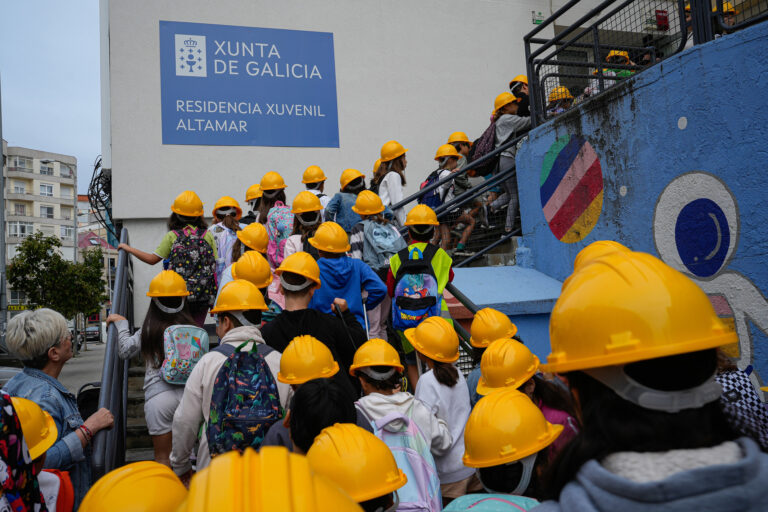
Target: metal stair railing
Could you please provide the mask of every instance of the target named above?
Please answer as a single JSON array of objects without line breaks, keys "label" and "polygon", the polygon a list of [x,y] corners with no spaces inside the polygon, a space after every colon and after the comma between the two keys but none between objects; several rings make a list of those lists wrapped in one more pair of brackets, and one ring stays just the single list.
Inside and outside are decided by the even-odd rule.
[{"label": "metal stair railing", "polygon": [[[102,374],[99,408],[106,408],[111,411],[114,417],[114,427],[109,430],[103,430],[95,434],[93,448],[93,470],[95,479],[124,464],[126,443],[127,417],[128,360],[120,360],[118,353],[118,333],[114,323],[108,327],[107,338]],[[123,250],[119,251],[112,301],[112,312],[126,317],[133,326],[133,276],[130,255]],[[129,244],[128,229],[122,228],[119,242]]]}]

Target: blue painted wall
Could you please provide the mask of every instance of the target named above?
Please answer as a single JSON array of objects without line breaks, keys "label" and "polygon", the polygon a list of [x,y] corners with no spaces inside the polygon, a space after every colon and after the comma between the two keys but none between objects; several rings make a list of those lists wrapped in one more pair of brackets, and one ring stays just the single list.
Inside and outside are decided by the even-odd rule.
[{"label": "blue painted wall", "polygon": [[[523,237],[518,261],[561,281],[570,274],[577,251],[598,239],[618,240],[634,250],[651,252],[694,278],[713,299],[719,314],[729,320],[740,335],[741,368],[753,363],[762,379],[768,379],[768,304],[764,296],[768,289],[768,211],[765,206],[768,187],[768,22],[677,54],[531,132],[528,142],[518,151],[517,162]],[[564,243],[555,238],[544,216],[540,191],[545,156],[558,138],[583,137],[594,149],[601,163],[604,193],[599,219],[586,237],[576,243]]]}]

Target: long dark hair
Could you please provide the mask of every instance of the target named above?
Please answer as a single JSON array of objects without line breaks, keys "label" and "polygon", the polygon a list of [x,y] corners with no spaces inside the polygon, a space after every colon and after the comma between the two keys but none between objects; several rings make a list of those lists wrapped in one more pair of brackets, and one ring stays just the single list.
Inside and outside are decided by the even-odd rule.
[{"label": "long dark hair", "polygon": [[384,217],[383,213],[378,213],[373,215],[361,215],[362,220],[370,220],[377,223],[381,225],[387,225],[391,222],[385,217]]},{"label": "long dark hair", "polygon": [[458,371],[452,363],[445,363],[432,360],[433,364],[433,372],[438,383],[452,388],[457,384],[459,375],[458,376]]},{"label": "long dark hair", "polygon": [[[196,325],[189,308],[189,302],[185,300],[184,308],[179,312],[170,314],[161,311],[152,299],[141,329],[141,354],[146,364],[155,368],[159,368],[164,358],[163,335],[166,328],[172,325]],[[182,297],[157,297],[161,304],[170,308],[177,308],[181,301]]]},{"label": "long dark hair", "polygon": [[253,249],[242,243],[239,238],[233,243],[231,254],[231,258],[232,262],[236,262],[244,253],[249,251]]},{"label": "long dark hair", "polygon": [[401,182],[403,186],[407,183],[404,171],[405,166],[401,164],[406,155],[404,154],[391,161],[387,162],[382,162],[376,170],[372,181],[372,185],[380,183],[389,172],[397,172],[401,178]]},{"label": "long dark hair", "polygon": [[241,230],[240,224],[235,215],[231,214],[232,215],[223,215],[225,216],[214,215],[214,217],[217,221],[221,222],[224,226],[233,231],[236,232]]},{"label": "long dark hair", "polygon": [[[619,397],[614,391],[583,372],[575,371],[567,374],[571,389],[578,393],[581,408],[582,430],[559,454],[549,467],[541,481],[546,483],[543,494],[544,499],[557,499],[564,486],[575,478],[582,465],[590,460],[600,460],[611,454],[624,451],[643,452],[657,452],[675,449],[690,449],[714,446],[737,437],[727,422],[719,401],[710,402],[702,407],[671,413],[643,408]],[[625,371],[632,379],[650,388],[665,391],[683,390],[700,385],[712,376],[716,367],[717,355],[715,349],[701,351],[638,362],[626,365]]]},{"label": "long dark hair", "polygon": [[355,194],[356,195],[365,189],[365,182],[363,177],[358,177],[351,181],[344,187],[340,190],[345,193]]},{"label": "long dark hair", "polygon": [[270,197],[267,196],[267,191],[262,195],[261,201],[258,207],[258,222],[266,225],[269,210],[279,201],[285,204],[286,202],[286,197],[285,190],[281,188],[274,196]]},{"label": "long dark hair", "polygon": [[564,412],[577,419],[576,408],[572,397],[564,387],[539,375],[534,375],[532,378],[535,384],[533,395],[533,401],[538,404],[539,399],[545,405],[553,409],[556,409]]},{"label": "long dark hair", "polygon": [[208,225],[202,216],[193,217],[183,216],[172,212],[168,220],[167,225],[169,231],[175,231],[184,229],[187,225],[191,225],[199,229],[206,229]]},{"label": "long dark hair", "polygon": [[[297,214],[294,217],[293,235],[301,235],[301,239],[302,243],[306,242],[308,238],[313,237],[317,229],[323,221],[321,213],[318,211],[314,211]],[[316,216],[317,220],[314,224],[308,225],[302,224],[299,219],[300,217],[306,221],[311,220],[304,216]]]}]

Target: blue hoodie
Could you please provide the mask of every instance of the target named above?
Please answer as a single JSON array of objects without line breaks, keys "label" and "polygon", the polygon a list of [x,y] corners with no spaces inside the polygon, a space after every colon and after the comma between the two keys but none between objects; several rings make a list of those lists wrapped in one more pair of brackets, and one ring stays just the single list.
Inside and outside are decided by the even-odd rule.
[{"label": "blue hoodie", "polygon": [[321,287],[314,294],[309,307],[325,313],[332,313],[331,304],[335,298],[342,298],[346,300],[350,311],[355,314],[361,326],[365,326],[361,290],[368,291],[368,296],[365,309],[370,310],[377,306],[384,298],[387,292],[386,286],[367,264],[360,260],[343,256],[339,258],[321,258],[317,260],[320,270]]},{"label": "blue hoodie", "polygon": [[557,502],[547,501],[532,510],[536,512],[617,512],[687,512],[724,511],[755,512],[768,510],[768,494],[765,489],[768,478],[768,454],[761,452],[755,442],[745,437],[737,440],[744,458],[732,464],[717,464],[681,471],[661,480],[642,483],[634,482],[611,473],[595,460],[590,460],[581,467],[574,480],[567,484],[561,493]]}]

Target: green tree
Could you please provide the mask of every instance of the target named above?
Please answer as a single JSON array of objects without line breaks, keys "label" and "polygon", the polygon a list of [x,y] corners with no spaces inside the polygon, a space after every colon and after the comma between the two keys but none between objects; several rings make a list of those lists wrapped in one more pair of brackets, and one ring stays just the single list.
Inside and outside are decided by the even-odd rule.
[{"label": "green tree", "polygon": [[100,247],[84,251],[82,263],[75,263],[65,260],[60,253],[61,242],[58,238],[38,232],[22,241],[15,256],[7,266],[8,282],[13,289],[25,292],[31,304],[54,309],[67,318],[72,318],[78,313],[89,315],[99,311],[103,302],[107,300],[105,292],[105,282],[102,276],[103,256]]}]

